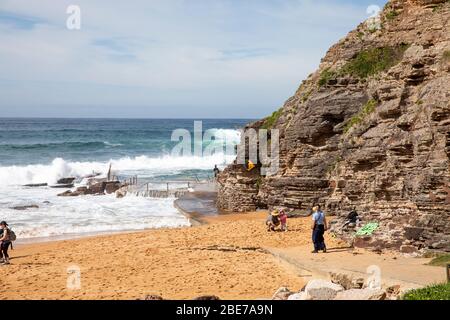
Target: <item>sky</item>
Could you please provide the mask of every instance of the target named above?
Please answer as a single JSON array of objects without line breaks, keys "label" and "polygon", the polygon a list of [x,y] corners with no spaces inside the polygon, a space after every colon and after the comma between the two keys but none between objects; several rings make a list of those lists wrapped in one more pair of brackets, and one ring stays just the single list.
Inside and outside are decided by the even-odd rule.
[{"label": "sky", "polygon": [[[258,118],[266,116],[280,107],[295,92],[302,80],[317,68],[327,49],[370,16],[366,9],[371,5],[383,6],[387,0],[142,0],[125,1],[112,0],[0,0],[0,117],[103,117],[146,118]],[[71,30],[67,28],[67,9],[71,4],[80,7],[80,29]]]}]

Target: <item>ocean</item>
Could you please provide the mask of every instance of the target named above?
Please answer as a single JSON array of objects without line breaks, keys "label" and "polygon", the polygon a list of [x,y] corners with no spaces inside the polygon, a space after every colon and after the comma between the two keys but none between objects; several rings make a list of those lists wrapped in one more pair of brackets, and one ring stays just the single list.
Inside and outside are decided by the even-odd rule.
[{"label": "ocean", "polygon": [[[82,177],[97,172],[105,175],[111,163],[113,173],[124,179],[137,175],[140,183],[154,181],[158,183],[177,180],[206,179],[212,176],[212,170],[216,164],[221,168],[235,159],[233,154],[221,152],[221,146],[238,143],[240,138],[239,129],[252,120],[246,119],[213,119],[202,120],[202,130],[213,134],[214,138],[200,142],[203,150],[209,147],[215,150],[212,154],[203,156],[196,154],[173,154],[174,147],[180,143],[172,140],[172,133],[177,129],[187,129],[194,141],[194,120],[180,119],[22,119],[0,119],[0,220],[6,220],[20,239],[37,239],[53,237],[68,237],[153,228],[189,226],[189,221],[173,207],[174,198],[148,198],[132,196],[116,199],[114,195],[69,197],[58,197],[57,194],[65,190],[42,187],[25,187],[26,184],[46,183],[51,184],[64,177],[77,177],[79,183]],[[15,206],[36,206],[23,211],[15,210]]]}]

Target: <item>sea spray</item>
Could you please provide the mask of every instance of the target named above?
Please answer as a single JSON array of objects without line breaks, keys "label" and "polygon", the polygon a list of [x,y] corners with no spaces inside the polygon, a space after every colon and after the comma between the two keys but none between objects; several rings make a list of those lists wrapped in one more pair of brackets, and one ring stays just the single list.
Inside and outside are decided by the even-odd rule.
[{"label": "sea spray", "polygon": [[[159,199],[130,196],[117,200],[114,195],[71,197],[56,197],[62,190],[45,187],[32,188],[23,186],[27,184],[44,183],[54,184],[58,179],[71,176],[80,178],[95,172],[105,175],[111,163],[113,173],[125,178],[132,175],[138,175],[140,183],[152,182],[152,188],[166,187],[157,181],[187,180],[211,177],[215,163],[220,168],[233,161],[236,157],[221,152],[201,157],[190,156],[184,157],[172,157],[171,151],[174,144],[170,139],[172,131],[178,128],[193,129],[193,120],[109,119],[0,119],[0,210],[3,219],[9,222],[20,239],[31,239],[60,236],[67,237],[97,233],[168,227],[182,227],[189,226],[189,221],[173,207],[173,198]],[[248,120],[203,120],[203,129],[212,131],[215,137],[214,141],[202,141],[203,149],[209,146],[218,151],[225,142],[240,143],[239,129],[249,122]],[[33,205],[26,210],[16,211],[14,206]]]}]

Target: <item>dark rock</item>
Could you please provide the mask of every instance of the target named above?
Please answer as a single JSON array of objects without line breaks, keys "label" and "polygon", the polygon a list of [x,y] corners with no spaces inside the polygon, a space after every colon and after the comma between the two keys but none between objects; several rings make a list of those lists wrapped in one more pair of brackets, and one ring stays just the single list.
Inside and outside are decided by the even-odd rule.
[{"label": "dark rock", "polygon": [[107,194],[111,194],[114,193],[121,188],[122,185],[121,184],[119,181],[108,181],[110,182],[106,182],[105,187],[105,191]]},{"label": "dark rock", "polygon": [[89,186],[89,190],[91,194],[104,194],[105,190],[106,182],[98,182],[94,184]]},{"label": "dark rock", "polygon": [[164,300],[161,296],[157,295],[148,295],[144,297],[144,300],[153,300],[155,301]]},{"label": "dark rock", "polygon": [[216,296],[200,296],[195,298],[192,300],[206,301],[211,300],[209,301],[216,300],[220,300],[220,298]]},{"label": "dark rock", "polygon": [[424,228],[412,227],[406,227],[404,228],[405,232],[405,238],[409,240],[418,240],[423,233],[424,232]]},{"label": "dark rock", "polygon": [[57,195],[57,196],[64,197],[72,196],[72,191],[70,190],[68,190],[64,192]]},{"label": "dark rock", "polygon": [[66,178],[62,178],[58,180],[57,179],[57,184],[73,184],[73,182],[74,182],[76,178],[72,177],[68,177]]},{"label": "dark rock", "polygon": [[26,187],[41,187],[49,185],[46,183],[38,183],[36,184],[29,184],[23,185]]},{"label": "dark rock", "polygon": [[15,206],[10,209],[22,211],[29,209],[38,209],[39,207],[38,205],[32,204],[34,205],[30,205],[16,206]]},{"label": "dark rock", "polygon": [[417,253],[418,251],[417,247],[416,247],[412,245],[402,245],[400,248],[400,252],[405,253],[411,254],[412,253]]}]

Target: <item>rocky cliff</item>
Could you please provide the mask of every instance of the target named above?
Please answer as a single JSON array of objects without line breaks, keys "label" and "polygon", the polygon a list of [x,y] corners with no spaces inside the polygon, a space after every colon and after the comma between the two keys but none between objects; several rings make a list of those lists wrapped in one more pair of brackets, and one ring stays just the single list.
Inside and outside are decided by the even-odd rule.
[{"label": "rocky cliff", "polygon": [[249,125],[254,128],[271,128],[280,130],[280,171],[271,177],[261,177],[257,169],[247,172],[242,165],[232,164],[219,177],[218,207],[230,211],[243,211],[279,206],[307,211],[315,203],[321,204],[327,213],[337,216],[334,231],[344,237],[351,237],[352,233],[343,231],[336,226],[351,209],[356,208],[364,222],[375,221],[379,223],[379,227],[372,236],[354,240],[356,246],[396,248],[406,252],[423,248],[450,251],[450,5],[450,0],[392,0],[385,6],[378,20],[363,23],[332,47],[322,60],[319,69],[304,80],[294,96],[287,100],[283,107],[270,117]]}]

